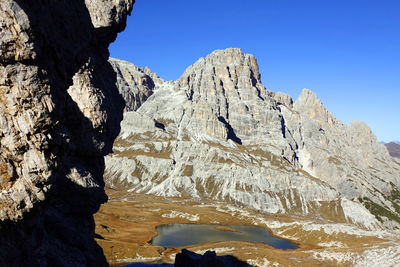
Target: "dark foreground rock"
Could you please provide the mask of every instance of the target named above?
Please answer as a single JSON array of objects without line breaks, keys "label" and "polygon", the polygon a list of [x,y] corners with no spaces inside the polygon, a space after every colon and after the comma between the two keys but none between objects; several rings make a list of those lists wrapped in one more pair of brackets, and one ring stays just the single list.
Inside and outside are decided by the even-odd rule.
[{"label": "dark foreground rock", "polygon": [[204,255],[200,255],[185,249],[181,250],[181,253],[176,254],[175,267],[248,267],[252,266],[248,264],[239,260],[235,257],[230,255],[224,256],[216,256],[216,253],[213,251],[207,251]]},{"label": "dark foreground rock", "polygon": [[147,263],[133,263],[124,266],[129,267],[154,267],[161,266],[168,267],[172,266],[179,267],[252,267],[248,264],[239,260],[235,257],[230,255],[224,256],[217,256],[214,251],[207,251],[204,255],[200,255],[186,249],[184,249],[176,255],[175,264],[173,265],[145,264]]},{"label": "dark foreground rock", "polygon": [[107,199],[103,183],[104,156],[111,151],[113,142],[119,131],[124,103],[115,85],[116,75],[108,61],[108,46],[124,28],[134,0],[60,0],[47,0],[36,3],[26,0],[9,0],[0,2],[0,203],[0,266],[103,266],[107,264],[101,249],[94,240],[94,226],[93,215]]}]

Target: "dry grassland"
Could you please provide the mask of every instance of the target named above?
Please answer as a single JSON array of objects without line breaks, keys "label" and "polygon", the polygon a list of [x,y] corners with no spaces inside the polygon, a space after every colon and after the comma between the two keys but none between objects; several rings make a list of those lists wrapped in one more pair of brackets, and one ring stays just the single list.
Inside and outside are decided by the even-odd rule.
[{"label": "dry grassland", "polygon": [[[271,232],[263,222],[274,221],[282,222],[282,226],[273,228],[283,236],[289,238],[295,243],[299,245],[299,249],[293,250],[280,250],[264,244],[233,241],[201,244],[186,247],[193,251],[203,253],[207,250],[215,250],[218,255],[233,255],[256,266],[265,266],[269,264],[277,263],[283,266],[340,266],[347,266],[349,262],[332,259],[323,259],[315,257],[315,253],[326,251],[337,253],[348,252],[359,254],[369,247],[383,244],[386,240],[375,237],[367,237],[343,233],[327,234],[322,230],[304,230],[300,224],[289,224],[294,221],[304,220],[304,218],[293,218],[286,216],[271,216],[247,209],[243,209],[243,213],[234,210],[224,209],[224,204],[213,202],[202,203],[190,200],[178,198],[168,198],[142,194],[131,193],[107,189],[107,193],[110,199],[108,203],[104,204],[95,216],[97,241],[102,248],[111,266],[116,266],[137,261],[144,262],[173,263],[175,255],[183,248],[165,248],[151,245],[152,238],[157,235],[156,226],[165,224],[180,223],[211,224],[224,231],[230,231],[230,228],[222,227],[217,225],[255,225],[265,228]],[[323,247],[320,243],[341,244]]]}]

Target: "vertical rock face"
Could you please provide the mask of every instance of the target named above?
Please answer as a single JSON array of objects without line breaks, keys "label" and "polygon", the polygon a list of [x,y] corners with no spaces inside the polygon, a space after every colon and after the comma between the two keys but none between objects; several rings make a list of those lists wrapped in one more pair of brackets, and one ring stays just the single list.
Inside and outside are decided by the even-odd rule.
[{"label": "vertical rock face", "polygon": [[143,69],[138,67],[131,63],[124,61],[112,58],[110,58],[109,61],[115,71],[117,75],[117,86],[126,103],[125,108],[126,111],[134,111],[138,109],[147,99],[151,94],[152,96],[154,90],[162,84],[164,83],[164,80],[160,78],[157,74],[152,73],[148,68]]},{"label": "vertical rock face", "polygon": [[98,266],[107,265],[101,250],[94,241],[94,228],[92,215],[107,198],[103,188],[104,156],[111,151],[113,140],[117,136],[124,106],[123,100],[116,87],[116,75],[108,61],[108,45],[125,26],[127,16],[131,10],[134,0],[106,1],[94,0],[50,1],[40,4],[33,4],[29,1],[12,0],[0,2],[0,202],[0,265],[83,266],[87,265]]},{"label": "vertical rock face", "polygon": [[[397,193],[400,187],[400,175],[399,162],[390,157],[384,146],[380,144],[370,128],[364,122],[354,121],[346,126],[325,108],[315,94],[308,89],[304,89],[294,104],[292,110],[281,106],[286,125],[290,130],[297,144],[296,154],[298,155],[300,165],[304,170],[335,188],[344,198],[359,202],[367,208],[382,225],[390,229],[397,229],[400,219],[399,197]],[[350,207],[342,202],[348,220],[356,223],[362,221],[367,216],[353,216]]]},{"label": "vertical rock face", "polygon": [[231,139],[237,143],[249,145],[262,143],[264,140],[273,139],[285,146],[287,142],[281,142],[287,133],[283,126],[283,119],[272,96],[273,94],[262,85],[257,61],[253,55],[245,54],[239,49],[233,49],[217,50],[205,58],[202,58],[188,68],[175,85],[175,90],[184,90],[192,106],[186,111],[192,118],[188,124],[193,133],[206,133],[217,138]]}]

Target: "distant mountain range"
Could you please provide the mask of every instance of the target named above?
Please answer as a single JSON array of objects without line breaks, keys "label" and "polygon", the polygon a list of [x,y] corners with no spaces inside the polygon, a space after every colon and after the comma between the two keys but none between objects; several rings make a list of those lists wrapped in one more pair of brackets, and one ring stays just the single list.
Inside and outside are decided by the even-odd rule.
[{"label": "distant mountain range", "polygon": [[387,144],[392,143],[399,144],[400,146],[400,141],[392,141],[388,143],[382,141],[378,143],[383,144]]},{"label": "distant mountain range", "polygon": [[399,142],[393,141],[395,142],[386,143],[385,146],[386,146],[388,150],[390,155],[394,157],[400,158],[400,142]]}]

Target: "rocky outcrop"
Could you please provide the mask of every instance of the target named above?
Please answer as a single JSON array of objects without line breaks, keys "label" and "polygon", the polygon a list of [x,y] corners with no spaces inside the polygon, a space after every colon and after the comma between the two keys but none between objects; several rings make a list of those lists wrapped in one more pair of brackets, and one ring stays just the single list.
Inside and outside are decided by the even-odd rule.
[{"label": "rocky outcrop", "polygon": [[147,67],[144,69],[138,67],[131,63],[117,59],[111,58],[109,60],[117,75],[117,82],[116,84],[121,94],[124,99],[126,104],[125,111],[136,111],[147,99],[151,94],[152,96],[154,90],[162,84],[164,83],[164,80],[160,78],[157,74],[151,72]]},{"label": "rocky outcrop", "polygon": [[392,157],[400,158],[400,144],[399,144],[395,142],[391,142],[386,144],[385,145],[387,149],[388,149],[389,153]]},{"label": "rocky outcrop", "polygon": [[[399,214],[400,210],[398,205],[400,200],[396,193],[400,186],[399,171],[399,162],[392,159],[388,154],[384,146],[379,143],[376,137],[364,122],[354,121],[346,125],[332,115],[322,104],[315,94],[309,90],[304,89],[296,101],[292,110],[285,107],[281,108],[287,126],[296,140],[297,146],[296,152],[302,169],[330,185],[347,199],[360,202],[384,225],[388,228],[393,229],[400,223]],[[349,221],[357,222],[360,218],[352,217],[350,210],[346,216]],[[392,220],[387,220],[389,216]]]},{"label": "rocky outcrop", "polygon": [[108,45],[125,26],[127,16],[131,10],[134,0],[106,1],[89,0],[59,1],[48,1],[44,4],[33,4],[29,1],[12,0],[0,2],[0,163],[0,266],[7,266],[102,266],[107,264],[100,248],[94,241],[94,224],[92,215],[107,198],[103,186],[104,156],[111,151],[113,141],[118,134],[124,103],[115,85],[116,75],[108,61]]},{"label": "rocky outcrop", "polygon": [[390,157],[384,146],[379,144],[367,125],[359,121],[346,126],[327,110],[312,91],[305,89],[296,101],[286,94],[269,91],[262,85],[256,59],[251,55],[243,54],[239,48],[216,51],[189,67],[178,81],[161,84],[136,112],[125,112],[120,135],[114,145],[114,154],[106,158],[106,182],[113,187],[120,187],[133,191],[168,196],[177,196],[201,199],[212,199],[249,207],[272,213],[280,213],[319,218],[332,221],[353,223],[362,227],[372,229],[381,228],[396,229],[400,223],[400,162]]}]

